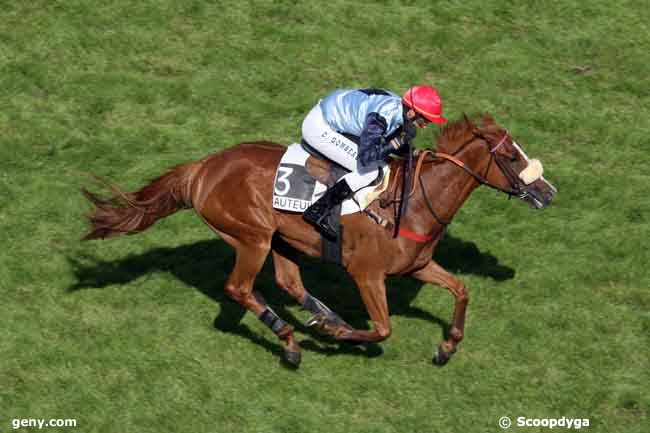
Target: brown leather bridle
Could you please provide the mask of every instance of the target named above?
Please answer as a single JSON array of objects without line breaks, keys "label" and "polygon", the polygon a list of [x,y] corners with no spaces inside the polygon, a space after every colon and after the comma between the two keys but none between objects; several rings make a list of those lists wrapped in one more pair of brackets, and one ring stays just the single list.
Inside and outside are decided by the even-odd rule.
[{"label": "brown leather bridle", "polygon": [[[427,150],[417,151],[418,155],[413,181],[413,185],[410,192],[410,198],[416,191],[417,187],[416,180],[420,186],[427,207],[430,213],[439,224],[444,226],[449,225],[451,221],[441,218],[435,211],[429,198],[423,181],[421,177],[421,169],[427,155],[433,156],[434,160],[426,162],[433,162],[437,159],[442,159],[451,162],[462,169],[479,183],[506,194],[510,197],[515,196],[521,198],[525,198],[528,194],[526,186],[519,180],[517,175],[510,166],[504,161],[502,156],[497,153],[498,148],[502,146],[509,137],[507,130],[504,135],[497,145],[492,147],[489,139],[481,135],[475,135],[464,143],[452,154]],[[482,175],[469,167],[461,160],[455,156],[477,137],[483,140],[486,144],[490,153],[490,158],[484,174]],[[488,175],[493,163],[497,165],[510,184],[510,188],[506,188],[490,183],[487,179]],[[389,204],[384,203],[381,207],[385,207]],[[395,200],[392,202],[399,202],[402,200]]]},{"label": "brown leather bridle", "polygon": [[[487,144],[490,155],[490,158],[484,174],[482,175],[471,169],[462,161],[455,156],[463,150],[476,136],[466,142],[457,150],[451,155],[446,153],[429,151],[422,151],[423,154],[430,153],[436,158],[444,159],[453,163],[461,168],[476,180],[479,184],[484,185],[511,196],[520,196],[522,192],[522,182],[518,181],[518,177],[511,167],[503,161],[503,157],[497,153],[498,148],[502,146],[509,137],[507,130],[502,138],[495,147],[490,147],[490,142],[485,136],[478,136]],[[510,184],[510,188],[506,188],[490,183],[487,179],[490,170],[494,161]],[[423,160],[424,154],[418,158],[419,166]]]}]

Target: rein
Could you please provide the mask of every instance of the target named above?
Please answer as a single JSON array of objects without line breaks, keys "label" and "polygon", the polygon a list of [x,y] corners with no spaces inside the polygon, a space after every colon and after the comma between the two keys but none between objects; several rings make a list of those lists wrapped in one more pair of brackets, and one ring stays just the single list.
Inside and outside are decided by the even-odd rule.
[{"label": "rein", "polygon": [[[496,162],[497,165],[512,185],[515,185],[511,171],[502,164],[496,152],[507,139],[508,134],[507,132],[497,145],[489,149],[490,153],[490,157],[485,174],[482,175],[470,168],[461,160],[454,155],[460,152],[464,147],[472,141],[475,137],[465,143],[453,154],[451,154],[429,150],[416,151],[418,157],[413,177],[413,181],[409,196],[400,199],[396,199],[380,202],[380,207],[385,208],[391,204],[400,203],[402,206],[406,200],[414,195],[417,190],[418,183],[422,191],[425,202],[427,208],[437,223],[444,227],[450,224],[452,220],[447,220],[440,217],[435,211],[432,203],[429,198],[423,181],[421,177],[421,170],[427,155],[431,155],[435,159],[441,159],[452,163],[462,169],[470,176],[481,185],[485,185],[493,189],[511,196],[519,196],[523,193],[518,189],[501,187],[491,183],[486,179],[493,162]],[[417,240],[411,233],[406,233],[408,238],[421,242],[429,240],[429,238],[420,236]],[[394,182],[398,182],[397,181],[399,171],[406,163],[397,169]],[[404,230],[399,229],[401,235]],[[399,232],[397,226],[395,232]]]},{"label": "rein", "polygon": [[[395,226],[393,234],[393,238],[396,238],[400,233],[400,227],[402,218],[404,218],[408,209],[408,204],[409,198],[413,195],[415,183],[415,176],[413,179],[413,186],[411,186],[411,177],[413,174],[413,154],[412,143],[408,139],[406,161],[404,162],[405,172],[404,178],[402,184],[402,197],[400,205],[398,209],[396,209],[397,213],[395,217]],[[417,175],[419,172],[416,172],[416,177]]]},{"label": "rein", "polygon": [[[510,196],[516,196],[520,194],[519,191],[512,188],[505,188],[492,184],[483,176],[466,166],[464,162],[453,156],[448,154],[437,152],[425,151],[432,153],[434,157],[445,159],[453,163],[461,168],[476,180],[479,184],[484,185],[496,190],[504,193]],[[503,168],[495,154],[492,152],[486,173],[489,172],[493,159],[509,179],[511,181],[508,171]]]}]

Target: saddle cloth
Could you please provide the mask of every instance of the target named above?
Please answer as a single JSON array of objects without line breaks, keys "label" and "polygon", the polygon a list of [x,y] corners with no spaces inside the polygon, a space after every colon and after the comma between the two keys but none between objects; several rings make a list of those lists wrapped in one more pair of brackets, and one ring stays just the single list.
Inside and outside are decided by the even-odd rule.
[{"label": "saddle cloth", "polygon": [[[302,213],[326,191],[327,185],[314,177],[309,171],[308,162],[309,158],[315,159],[298,143],[292,143],[287,149],[283,156],[277,169],[274,183],[273,202],[273,208],[288,211]],[[342,205],[341,216],[362,211],[374,201],[388,187],[390,176],[390,168],[386,166],[382,169],[384,174],[378,185],[374,183],[356,192],[353,197],[344,201]],[[338,180],[345,172],[341,169],[333,180]],[[329,175],[335,172],[331,171]]]}]

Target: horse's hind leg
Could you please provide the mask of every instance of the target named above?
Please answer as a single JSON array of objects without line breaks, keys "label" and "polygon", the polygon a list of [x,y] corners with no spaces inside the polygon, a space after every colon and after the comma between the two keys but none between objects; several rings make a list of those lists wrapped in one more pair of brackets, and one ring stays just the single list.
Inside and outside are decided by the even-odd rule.
[{"label": "horse's hind leg", "polygon": [[369,278],[365,275],[355,279],[368,312],[374,325],[374,329],[370,331],[354,329],[320,301],[308,293],[304,287],[297,263],[297,252],[285,243],[273,238],[273,257],[277,284],[292,296],[307,310],[311,311],[315,315],[307,322],[307,326],[314,326],[318,331],[334,337],[338,340],[358,342],[378,342],[390,337],[390,321],[386,297],[384,280],[380,278]]},{"label": "horse's hind leg", "polygon": [[236,248],[236,260],[235,267],[225,283],[225,292],[233,299],[253,313],[277,335],[283,341],[284,359],[289,363],[296,366],[301,362],[300,350],[293,334],[294,328],[285,322],[267,305],[262,296],[253,290],[254,279],[264,265],[270,246],[258,245],[248,245],[237,242],[228,242]]},{"label": "horse's hind leg", "polygon": [[337,337],[341,340],[348,340],[358,342],[379,342],[388,338],[391,334],[391,326],[389,312],[386,295],[386,288],[384,278],[373,275],[356,275],[352,273],[367,311],[373,324],[373,329],[369,331],[353,329],[344,333]]},{"label": "horse's hind leg", "polygon": [[279,238],[275,238],[272,245],[273,250],[272,253],[277,285],[291,296],[306,310],[314,314],[306,323],[307,326],[315,328],[319,332],[336,337],[345,331],[353,329],[348,324],[322,302],[307,291],[304,287],[297,262],[298,252]]}]

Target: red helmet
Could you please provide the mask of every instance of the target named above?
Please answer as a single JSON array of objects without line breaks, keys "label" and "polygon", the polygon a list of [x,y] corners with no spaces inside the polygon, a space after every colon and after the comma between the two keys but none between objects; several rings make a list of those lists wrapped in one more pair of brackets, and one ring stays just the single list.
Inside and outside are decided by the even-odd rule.
[{"label": "red helmet", "polygon": [[437,124],[443,124],[447,121],[442,115],[442,102],[439,93],[434,87],[422,85],[418,85],[412,87],[405,92],[402,98],[403,104],[412,109],[418,114],[430,121]]}]

